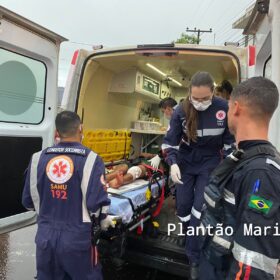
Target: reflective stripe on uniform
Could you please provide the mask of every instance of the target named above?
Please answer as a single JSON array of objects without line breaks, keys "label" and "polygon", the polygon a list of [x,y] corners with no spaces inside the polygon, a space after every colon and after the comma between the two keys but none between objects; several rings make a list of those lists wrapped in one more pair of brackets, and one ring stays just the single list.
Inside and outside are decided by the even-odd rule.
[{"label": "reflective stripe on uniform", "polygon": [[249,250],[243,247],[236,242],[234,242],[234,246],[232,250],[233,255],[236,260],[245,264],[264,271],[267,273],[274,275],[276,268],[279,259],[274,259],[257,252]]},{"label": "reflective stripe on uniform", "polygon": [[180,220],[182,222],[188,222],[190,220],[191,216],[192,215],[184,216],[186,217],[181,217],[177,215],[177,216]]},{"label": "reflective stripe on uniform", "polygon": [[207,193],[204,192],[204,198],[207,203],[212,207],[215,208],[216,202],[209,197]]},{"label": "reflective stripe on uniform", "polygon": [[192,215],[198,219],[200,219],[201,215],[201,212],[197,211],[193,206],[191,210]]},{"label": "reflective stripe on uniform", "polygon": [[226,189],[224,189],[224,200],[230,203],[231,204],[235,205],[235,195],[233,193]]},{"label": "reflective stripe on uniform", "polygon": [[173,146],[166,144],[162,144],[161,147],[162,151],[163,150],[170,148],[174,149],[179,150],[179,146]]},{"label": "reflective stripe on uniform", "polygon": [[224,132],[225,128],[216,128],[214,129],[203,129],[203,136],[213,136],[222,135]]},{"label": "reflective stripe on uniform", "polygon": [[231,242],[219,236],[215,235],[214,234],[213,241],[214,242],[227,249],[230,249],[231,245]]},{"label": "reflective stripe on uniform", "polygon": [[225,128],[216,128],[212,129],[207,129],[197,130],[197,135],[198,137],[209,136],[215,136],[222,135],[224,132]]},{"label": "reflective stripe on uniform", "polygon": [[30,193],[33,203],[36,213],[39,214],[40,203],[40,199],[37,186],[37,170],[39,161],[42,151],[40,151],[32,155],[30,174]]},{"label": "reflective stripe on uniform", "polygon": [[86,201],[86,197],[88,186],[89,181],[93,166],[97,155],[93,152],[91,151],[88,156],[85,163],[83,171],[83,175],[81,183],[82,197],[83,195],[82,202],[82,210],[83,222],[91,222],[90,216],[87,208]]},{"label": "reflective stripe on uniform", "polygon": [[198,137],[202,137],[202,130],[197,130],[197,135]]},{"label": "reflective stripe on uniform", "polygon": [[279,170],[280,170],[280,165],[274,161],[268,158],[266,159],[266,163],[267,163],[274,166],[275,167]]}]

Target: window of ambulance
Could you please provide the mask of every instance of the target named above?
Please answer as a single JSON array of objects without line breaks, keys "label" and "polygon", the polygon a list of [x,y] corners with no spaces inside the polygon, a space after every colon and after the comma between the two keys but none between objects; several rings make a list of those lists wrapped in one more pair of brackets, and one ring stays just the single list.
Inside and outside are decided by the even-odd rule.
[{"label": "window of ambulance", "polygon": [[44,105],[46,77],[46,68],[44,63],[22,55],[0,48],[0,122],[24,123],[27,124],[38,124],[43,121],[44,113]]}]

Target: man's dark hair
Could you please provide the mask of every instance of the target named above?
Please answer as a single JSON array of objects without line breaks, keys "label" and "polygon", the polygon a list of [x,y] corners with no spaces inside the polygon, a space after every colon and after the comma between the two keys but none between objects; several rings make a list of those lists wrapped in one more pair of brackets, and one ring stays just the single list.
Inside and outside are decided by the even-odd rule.
[{"label": "man's dark hair", "polygon": [[58,132],[61,137],[70,137],[75,136],[80,126],[81,122],[80,118],[75,112],[67,111],[63,111],[56,116],[55,124]]},{"label": "man's dark hair", "polygon": [[230,95],[232,92],[233,88],[231,83],[227,80],[223,80],[221,84],[222,91],[223,90],[224,90]]},{"label": "man's dark hair", "polygon": [[233,100],[241,99],[245,101],[247,105],[251,110],[252,114],[253,114],[257,117],[271,117],[276,109],[278,105],[279,97],[279,93],[277,88],[275,84],[270,80],[266,78],[259,76],[261,77],[254,77],[247,80],[241,83],[234,88],[230,98]]},{"label": "man's dark hair", "polygon": [[223,91],[223,90],[222,86],[216,86],[215,89],[216,92],[218,92],[222,93]]},{"label": "man's dark hair", "polygon": [[165,97],[167,98],[162,99],[159,104],[159,108],[167,109],[165,108],[170,107],[172,108],[177,105],[177,104],[176,100],[170,97]]},{"label": "man's dark hair", "polygon": [[212,76],[207,72],[198,72],[194,74],[191,79],[191,87],[195,87],[206,86],[210,88],[212,92],[214,89],[214,80]]}]

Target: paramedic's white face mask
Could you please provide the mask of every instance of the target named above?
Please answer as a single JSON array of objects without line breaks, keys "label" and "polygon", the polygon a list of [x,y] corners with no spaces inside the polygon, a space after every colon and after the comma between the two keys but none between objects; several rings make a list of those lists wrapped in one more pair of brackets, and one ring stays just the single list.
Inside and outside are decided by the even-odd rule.
[{"label": "paramedic's white face mask", "polygon": [[212,103],[212,99],[205,101],[201,101],[201,102],[194,100],[191,98],[190,97],[190,101],[194,107],[197,111],[205,111]]},{"label": "paramedic's white face mask", "polygon": [[162,108],[161,110],[167,120],[171,120],[171,119],[173,112],[173,108],[167,107],[166,108]]},{"label": "paramedic's white face mask", "polygon": [[191,89],[190,99],[189,99],[191,104],[192,104],[197,111],[204,111],[212,104],[213,92],[212,88],[208,86],[192,86]]}]

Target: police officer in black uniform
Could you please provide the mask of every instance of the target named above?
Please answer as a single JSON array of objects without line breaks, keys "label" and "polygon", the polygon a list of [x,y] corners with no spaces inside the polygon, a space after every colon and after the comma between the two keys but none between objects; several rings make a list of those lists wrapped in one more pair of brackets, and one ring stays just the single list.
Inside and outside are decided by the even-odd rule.
[{"label": "police officer in black uniform", "polygon": [[238,149],[225,159],[212,173],[204,194],[205,206],[202,216],[203,239],[202,246],[202,257],[200,265],[200,280],[225,279],[250,279],[255,280],[274,279],[276,268],[280,258],[280,157],[278,152],[268,140],[268,129],[270,120],[278,104],[279,95],[276,85],[271,81],[262,77],[254,77],[238,85],[233,91],[229,102],[228,121],[229,130],[234,134],[237,143]]}]

